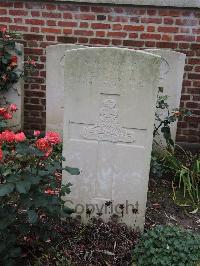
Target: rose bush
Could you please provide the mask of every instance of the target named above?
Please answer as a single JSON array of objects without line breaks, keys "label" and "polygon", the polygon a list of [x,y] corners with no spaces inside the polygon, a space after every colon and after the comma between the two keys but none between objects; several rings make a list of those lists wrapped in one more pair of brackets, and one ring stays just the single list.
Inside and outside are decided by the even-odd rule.
[{"label": "rose bush", "polygon": [[24,70],[20,70],[18,67],[18,57],[16,57],[21,55],[21,51],[17,50],[15,39],[21,37],[18,33],[10,31],[8,31],[6,27],[1,27],[0,30],[0,59],[1,57],[0,64],[0,91],[4,91],[9,89],[21,78],[26,76],[24,74],[26,70],[34,70],[36,66],[36,65],[35,61],[29,58],[28,58],[26,62],[24,62]]},{"label": "rose bush", "polygon": [[[28,245],[34,245],[39,241],[44,241],[55,238],[56,231],[47,225],[55,221],[68,215],[73,211],[65,207],[61,197],[66,193],[70,193],[70,184],[61,186],[59,177],[58,179],[56,174],[62,171],[62,158],[61,153],[55,153],[56,148],[60,145],[61,139],[57,133],[53,132],[48,132],[45,136],[40,138],[39,132],[37,132],[37,136],[32,138],[27,138],[23,132],[15,133],[9,130],[5,130],[0,133],[0,264],[7,265],[15,265],[15,258],[20,257],[21,252],[26,248],[28,238]],[[65,170],[72,174],[79,174],[79,170],[75,168],[66,167]]]},{"label": "rose bush", "polygon": [[[57,237],[56,223],[61,217],[65,217],[73,211],[66,207],[60,197],[70,192],[71,184],[61,185],[61,171],[65,170],[74,175],[79,174],[79,169],[67,167],[63,170],[62,166],[62,158],[60,146],[62,141],[58,133],[48,131],[44,137],[37,129],[31,137],[27,137],[24,132],[14,132],[7,127],[7,120],[12,119],[13,113],[17,111],[17,106],[13,103],[9,104],[5,101],[4,103],[0,102],[0,265],[21,265],[21,259],[34,247],[38,248],[38,243],[51,240]],[[15,43],[14,39],[16,34],[9,32],[4,26],[0,31],[0,93],[11,88],[20,78],[24,77],[24,72],[18,70],[18,58],[13,52],[20,56],[20,52],[15,48]],[[35,62],[30,59],[25,63],[28,68],[35,67]],[[51,227],[55,224],[55,228]]]}]

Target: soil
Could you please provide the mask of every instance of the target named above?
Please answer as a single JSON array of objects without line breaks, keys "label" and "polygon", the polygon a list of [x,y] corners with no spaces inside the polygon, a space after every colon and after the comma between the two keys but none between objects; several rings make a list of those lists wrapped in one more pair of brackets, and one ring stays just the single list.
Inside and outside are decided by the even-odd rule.
[{"label": "soil", "polygon": [[[71,265],[84,266],[95,266],[99,265],[104,266],[122,266],[131,265],[132,252],[139,239],[140,235],[130,228],[123,224],[118,223],[117,218],[113,216],[113,219],[107,223],[104,222],[100,219],[93,219],[89,224],[85,225],[81,224],[80,219],[70,219],[60,224],[52,225],[52,230],[57,230],[60,234],[60,240],[55,242],[50,240],[45,245],[39,248],[39,254],[27,253],[25,255],[26,265],[63,266]],[[158,179],[151,177],[149,184],[149,186],[145,230],[149,229],[157,225],[164,225],[169,224],[178,225],[186,229],[192,230],[196,232],[200,232],[200,213],[190,214],[188,209],[176,205],[173,200],[171,181],[166,178]],[[31,256],[32,257],[27,264],[27,258]]]},{"label": "soil", "polygon": [[171,224],[180,226],[186,229],[189,229],[194,231],[200,233],[200,212],[192,214],[190,212],[192,211],[191,207],[187,207],[179,206],[174,202],[173,198],[172,181],[167,178],[163,178],[157,179],[159,178],[150,177],[149,186],[147,206],[146,217],[146,223],[145,225],[146,229],[151,228],[156,225],[162,225]]}]

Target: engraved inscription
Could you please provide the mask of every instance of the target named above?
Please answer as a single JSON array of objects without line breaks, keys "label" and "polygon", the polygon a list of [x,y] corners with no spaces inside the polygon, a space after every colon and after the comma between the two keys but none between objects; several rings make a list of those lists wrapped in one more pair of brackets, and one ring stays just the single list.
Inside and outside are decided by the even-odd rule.
[{"label": "engraved inscription", "polygon": [[88,127],[85,127],[82,134],[83,138],[88,139],[101,141],[120,142],[131,143],[135,141],[135,134],[126,129],[121,127],[119,121],[119,109],[116,100],[112,99],[108,99],[104,100],[101,108],[100,109],[99,119],[96,124],[96,125]]}]

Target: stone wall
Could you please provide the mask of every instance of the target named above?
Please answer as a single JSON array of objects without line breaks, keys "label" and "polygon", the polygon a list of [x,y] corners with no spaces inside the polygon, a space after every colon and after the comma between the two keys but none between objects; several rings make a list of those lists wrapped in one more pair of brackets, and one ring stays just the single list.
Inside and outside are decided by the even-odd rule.
[{"label": "stone wall", "polygon": [[45,73],[46,47],[53,44],[62,43],[72,43],[95,46],[98,45],[109,45],[120,46],[143,49],[148,48],[170,48],[177,51],[185,53],[187,56],[181,102],[181,106],[185,106],[193,111],[193,116],[188,118],[184,121],[179,122],[178,129],[177,141],[189,143],[199,143],[200,139],[200,112],[199,108],[200,104],[200,26],[199,24],[200,12],[199,8],[158,7],[105,4],[94,4],[90,3],[86,4],[74,2],[52,1],[45,2],[41,1],[34,2],[28,1],[4,1],[0,3],[0,26],[7,25],[9,29],[19,31],[23,33],[23,43],[25,47],[25,55],[37,60],[38,64],[38,70],[32,74],[31,83],[25,84],[24,127],[27,131],[34,129],[45,129]]}]

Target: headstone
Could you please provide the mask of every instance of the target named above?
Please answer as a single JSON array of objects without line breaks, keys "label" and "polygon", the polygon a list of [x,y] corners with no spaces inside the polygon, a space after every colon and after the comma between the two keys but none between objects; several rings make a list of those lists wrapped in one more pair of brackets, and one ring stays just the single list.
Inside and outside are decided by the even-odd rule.
[{"label": "headstone", "polygon": [[[148,52],[161,56],[160,78],[159,87],[163,88],[163,94],[168,96],[167,102],[169,105],[169,110],[172,111],[180,107],[180,102],[182,87],[183,78],[185,62],[186,55],[175,51],[162,49],[147,49]],[[162,147],[166,147],[166,142],[161,132],[159,130],[159,134],[155,138],[155,143],[158,143]],[[175,143],[176,138],[177,126],[177,122],[170,123],[171,135],[172,139]],[[157,109],[157,113],[163,118],[167,116],[166,110],[162,111],[161,109]],[[158,122],[155,124],[158,125]]]},{"label": "headstone", "polygon": [[[20,130],[23,129],[24,119],[24,81],[21,77],[21,79],[19,79],[17,83],[13,85],[13,88],[11,88],[7,91],[3,93],[4,94],[0,96],[6,97],[5,98],[8,103],[13,103],[17,105],[18,111],[13,114],[13,118],[10,120],[8,120],[8,127],[14,131]],[[18,69],[19,71],[23,70],[24,64],[24,46],[21,44],[17,43],[15,48],[21,52],[21,55],[17,56],[18,60]],[[7,105],[8,104],[4,101],[3,100],[3,104]]]},{"label": "headstone", "polygon": [[65,197],[66,205],[75,209],[76,214],[80,214],[85,223],[91,216],[99,216],[106,220],[113,214],[117,214],[123,223],[143,229],[146,204],[153,133],[153,129],[157,90],[159,78],[160,57],[142,51],[138,51],[121,48],[107,48],[89,48],[67,51],[65,55],[65,93],[63,155],[66,159],[66,165],[79,168],[82,173],[78,176],[71,176],[63,172],[63,183],[69,182],[73,184],[71,193]]},{"label": "headstone", "polygon": [[64,104],[64,54],[66,50],[76,49],[85,47],[80,45],[66,44],[60,44],[56,45],[52,45],[47,47],[46,54],[46,71],[47,75],[46,80],[46,131],[58,131],[62,136],[63,132],[63,126]]}]

